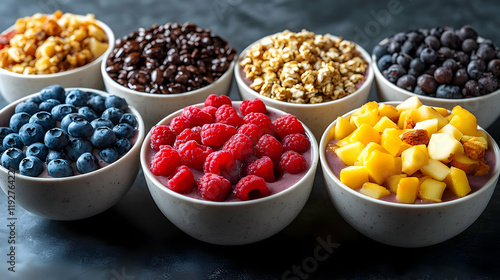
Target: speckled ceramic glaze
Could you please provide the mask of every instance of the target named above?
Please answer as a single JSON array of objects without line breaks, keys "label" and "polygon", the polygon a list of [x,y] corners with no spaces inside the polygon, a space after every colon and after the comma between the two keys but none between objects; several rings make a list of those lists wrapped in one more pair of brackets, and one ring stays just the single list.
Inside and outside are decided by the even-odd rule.
[{"label": "speckled ceramic glaze", "polygon": [[[373,71],[369,67],[365,76],[366,78],[363,84],[357,91],[350,95],[337,100],[315,104],[298,104],[275,100],[271,98],[261,95],[246,84],[241,75],[242,74],[238,63],[234,69],[235,80],[241,97],[244,100],[257,98],[262,100],[265,104],[292,114],[308,126],[317,139],[320,139],[326,127],[340,115],[344,114],[355,108],[362,106],[368,99],[374,77]],[[371,57],[363,48],[357,45],[356,49],[360,52],[363,58],[371,67]],[[253,43],[243,50],[238,58],[238,62],[242,59],[251,47],[253,45],[270,36],[267,36]]]},{"label": "speckled ceramic glaze", "polygon": [[[136,142],[128,152],[115,162],[107,166],[92,172],[64,178],[51,178],[31,177],[10,172],[0,165],[0,187],[7,196],[15,194],[15,201],[17,205],[36,215],[49,219],[58,220],[76,220],[93,216],[106,210],[118,202],[123,195],[127,192],[134,182],[139,170],[139,157],[142,141],[145,133],[144,124],[140,115],[136,109],[130,106],[128,111],[136,116],[138,123],[138,133]],[[14,111],[16,104],[38,94],[38,92],[21,99],[11,104],[0,111],[0,126],[5,126]],[[108,94],[94,89],[84,88],[79,89],[95,92],[104,95]]]},{"label": "speckled ceramic glaze", "polygon": [[[99,25],[105,32],[108,38],[108,47],[107,51],[95,60],[83,66],[70,70],[53,74],[33,75],[26,75],[11,72],[0,67],[0,92],[7,102],[12,102],[27,95],[38,92],[42,89],[53,84],[58,84],[64,87],[83,87],[97,89],[104,89],[103,79],[101,73],[101,62],[114,47],[115,39],[113,31],[103,22],[97,21]],[[6,32],[14,29],[14,26],[12,26],[4,32]]]},{"label": "speckled ceramic glaze", "polygon": [[[319,144],[320,161],[327,190],[331,200],[339,213],[351,226],[366,236],[379,242],[398,247],[424,247],[445,241],[459,234],[469,227],[479,216],[487,206],[495,189],[500,172],[500,154],[499,149],[493,138],[488,133],[489,148],[494,150],[496,161],[493,171],[493,175],[481,189],[462,198],[446,202],[430,204],[406,204],[383,201],[362,194],[346,186],[334,175],[327,162],[325,153],[328,142],[334,137],[332,132],[336,122],[333,122],[324,133]],[[395,101],[387,103],[396,105]],[[349,116],[351,112],[343,116]]]},{"label": "speckled ceramic glaze", "polygon": [[[176,193],[160,183],[150,171],[146,153],[147,148],[150,144],[150,133],[145,138],[141,152],[141,164],[149,190],[156,204],[163,214],[177,227],[189,235],[199,240],[209,243],[223,245],[241,245],[256,242],[267,238],[279,232],[293,221],[307,202],[314,182],[318,160],[318,151],[317,142],[309,129],[304,125],[307,135],[311,142],[311,165],[305,176],[292,186],[278,193],[262,198],[248,201],[216,202],[203,200]],[[182,109],[163,119],[159,124],[168,124],[172,118],[181,114]],[[285,113],[273,108],[267,107],[268,111],[284,114]],[[241,102],[233,102],[234,105]]]},{"label": "speckled ceramic glaze", "polygon": [[[437,98],[420,95],[417,95],[420,100],[423,103],[429,106],[442,107],[451,110],[454,106],[459,105],[476,116],[478,125],[486,129],[495,122],[500,115],[500,111],[498,107],[500,103],[500,89],[483,96],[473,98],[461,99],[451,99]],[[417,94],[405,90],[390,82],[385,78],[378,68],[375,56],[372,56],[372,69],[374,70],[375,78],[375,83],[377,90],[377,94],[381,102],[394,101],[403,101]],[[384,44],[388,39],[384,39],[380,44]]]},{"label": "speckled ceramic glaze", "polygon": [[207,97],[211,94],[222,95],[228,95],[230,91],[233,77],[233,71],[235,60],[231,63],[228,69],[220,78],[211,84],[202,88],[184,93],[174,94],[153,94],[136,91],[123,86],[114,81],[105,70],[106,66],[106,58],[101,62],[101,70],[106,90],[110,93],[126,98],[130,105],[134,106],[140,113],[144,120],[145,126],[147,132],[154,125],[167,115],[192,104],[204,102]]}]

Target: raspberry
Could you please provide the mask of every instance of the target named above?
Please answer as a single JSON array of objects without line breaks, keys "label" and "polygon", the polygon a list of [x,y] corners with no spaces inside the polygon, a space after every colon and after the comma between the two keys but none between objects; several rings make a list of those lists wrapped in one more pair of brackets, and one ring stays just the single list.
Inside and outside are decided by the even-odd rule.
[{"label": "raspberry", "polygon": [[211,115],[213,120],[215,119],[215,112],[216,112],[218,108],[217,108],[213,106],[205,106],[207,107],[203,107],[201,110],[210,114]]},{"label": "raspberry", "polygon": [[201,126],[197,126],[192,128],[187,128],[185,129],[176,137],[174,145],[175,148],[178,148],[183,144],[190,140],[194,140],[200,144],[201,144]]},{"label": "raspberry", "polygon": [[263,131],[256,125],[251,123],[250,123],[242,125],[238,128],[237,133],[246,135],[252,142],[253,143],[255,144],[262,135],[264,135]]},{"label": "raspberry", "polygon": [[222,105],[222,106],[218,108],[215,114],[215,122],[230,125],[237,127],[243,124],[244,123],[243,119],[239,116],[237,111],[232,107],[229,105]]},{"label": "raspberry", "polygon": [[191,170],[185,165],[180,165],[182,166],[177,167],[168,178],[168,182],[167,187],[172,190],[178,193],[188,193],[194,187],[195,183],[194,176]]},{"label": "raspberry", "polygon": [[244,123],[248,125],[248,123],[257,125],[262,131],[262,134],[269,134],[274,135],[275,131],[274,125],[273,124],[270,118],[266,115],[262,113],[253,112],[248,114],[244,116]]},{"label": "raspberry", "polygon": [[287,151],[292,150],[300,154],[301,154],[309,150],[310,146],[310,142],[307,136],[303,134],[293,133],[294,134],[289,134],[287,135],[282,139],[283,151]]},{"label": "raspberry", "polygon": [[168,126],[164,125],[156,125],[150,130],[151,140],[151,148],[157,151],[160,150],[160,146],[164,145],[168,145],[172,146],[174,144],[176,136],[175,132],[172,131]]},{"label": "raspberry", "polygon": [[294,116],[290,114],[287,114],[280,117],[273,122],[273,124],[279,137],[282,138],[289,134],[295,133],[299,133],[304,134],[305,132],[304,128],[301,122]]},{"label": "raspberry", "polygon": [[275,181],[274,170],[274,164],[272,160],[268,156],[264,156],[260,158],[249,164],[246,169],[246,174],[249,175],[254,175],[262,177],[267,182],[271,182]]},{"label": "raspberry", "polygon": [[278,162],[283,152],[283,148],[281,143],[273,136],[268,134],[265,134],[260,138],[255,146],[255,152],[257,156],[257,157],[262,158],[260,157],[266,156],[270,157],[274,162]]},{"label": "raspberry", "polygon": [[205,173],[202,177],[198,179],[197,184],[198,192],[201,197],[208,200],[215,201],[223,201],[228,194],[231,188],[231,183],[226,179],[222,176],[210,173]]},{"label": "raspberry", "polygon": [[232,105],[232,101],[231,100],[228,96],[224,95],[217,96],[216,94],[212,94],[208,96],[205,101],[204,104],[205,107],[210,106],[212,106],[218,108],[225,104],[230,105]]},{"label": "raspberry", "polygon": [[285,151],[287,152],[283,153],[279,162],[279,170],[283,172],[286,172],[292,174],[297,174],[307,169],[307,162],[305,158],[301,155],[294,151]]},{"label": "raspberry", "polygon": [[203,165],[207,156],[214,151],[209,147],[198,144],[195,140],[190,140],[185,143],[181,145],[178,149],[179,156],[181,157],[181,163],[188,166],[199,170],[203,170]]},{"label": "raspberry", "polygon": [[268,113],[266,106],[262,100],[258,99],[254,99],[254,100],[243,100],[240,106],[240,112],[244,115],[246,115],[250,113],[255,112],[266,114]]},{"label": "raspberry", "polygon": [[182,116],[178,116],[173,118],[169,126],[171,130],[175,132],[176,134],[180,134],[184,129],[193,127],[193,123],[189,120]]},{"label": "raspberry", "polygon": [[236,166],[236,162],[232,155],[229,151],[221,150],[222,151],[217,151],[210,154],[206,157],[203,167],[203,171],[206,173],[211,173],[215,174],[220,175],[225,171],[229,171],[233,170]]},{"label": "raspberry", "polygon": [[153,160],[152,160],[150,169],[153,174],[157,176],[169,176],[177,167],[181,165],[181,160],[179,155],[177,151],[170,146],[162,145],[160,149],[154,156]]},{"label": "raspberry", "polygon": [[236,160],[244,160],[253,154],[254,150],[253,148],[253,144],[249,137],[243,134],[235,134],[224,144],[222,149],[229,151]]},{"label": "raspberry", "polygon": [[190,123],[194,126],[202,126],[203,124],[212,123],[213,119],[211,115],[207,112],[203,111],[199,108],[194,106],[188,106],[183,109],[182,116],[187,119],[189,123]]},{"label": "raspberry", "polygon": [[265,196],[269,194],[269,189],[265,180],[261,177],[253,175],[248,175],[239,180],[235,187],[235,196],[241,200],[248,200],[260,198]]},{"label": "raspberry", "polygon": [[211,124],[206,124],[202,126],[201,133],[201,141],[203,145],[217,147],[221,147],[232,135],[236,134],[236,129],[234,126],[218,123],[213,123]]}]

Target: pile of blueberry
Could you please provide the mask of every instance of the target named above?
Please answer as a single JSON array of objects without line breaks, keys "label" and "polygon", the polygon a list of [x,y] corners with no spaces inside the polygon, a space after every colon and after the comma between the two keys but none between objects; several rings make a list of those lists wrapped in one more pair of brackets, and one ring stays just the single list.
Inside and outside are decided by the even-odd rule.
[{"label": "pile of blueberry", "polygon": [[478,33],[470,26],[466,25],[458,29],[436,27],[429,29],[421,29],[398,33],[388,39],[386,44],[376,46],[373,51],[376,58],[378,68],[389,81],[406,90],[422,95],[440,98],[454,99],[475,97],[487,94],[499,89],[500,67],[500,48],[491,41],[478,39]]},{"label": "pile of blueberry", "polygon": [[132,147],[131,139],[136,135],[137,118],[132,114],[127,112],[128,106],[126,100],[118,96],[112,95],[103,96],[97,93],[76,89],[66,90],[59,85],[52,85],[41,90],[39,95],[28,99],[16,105],[14,114],[11,116],[8,127],[0,127],[0,160],[3,167],[17,170],[21,174],[35,177],[40,175],[45,168],[51,177],[65,177],[80,173],[87,173],[98,169],[101,161],[109,164],[115,161]]}]

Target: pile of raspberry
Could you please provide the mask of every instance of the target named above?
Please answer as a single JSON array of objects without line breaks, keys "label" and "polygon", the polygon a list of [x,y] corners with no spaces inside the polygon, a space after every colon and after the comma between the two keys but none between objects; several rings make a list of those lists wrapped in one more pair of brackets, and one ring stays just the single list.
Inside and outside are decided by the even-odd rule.
[{"label": "pile of raspberry", "polygon": [[[274,120],[270,119],[265,103],[258,99],[242,101],[238,110],[233,107],[231,99],[227,96],[219,96],[212,94],[205,100],[203,109],[193,106],[184,107],[182,114],[172,119],[170,125],[156,125],[151,130],[151,148],[157,152],[151,162],[150,171],[156,176],[166,176],[168,180],[167,187],[176,192],[186,194],[196,190],[203,199],[214,201],[224,201],[232,191],[239,200],[255,199],[271,195],[267,183],[278,181],[284,173],[297,174],[306,171],[309,165],[303,154],[310,149],[310,142],[300,121],[294,115],[286,114]],[[203,170],[203,176],[195,180],[192,170]]]}]

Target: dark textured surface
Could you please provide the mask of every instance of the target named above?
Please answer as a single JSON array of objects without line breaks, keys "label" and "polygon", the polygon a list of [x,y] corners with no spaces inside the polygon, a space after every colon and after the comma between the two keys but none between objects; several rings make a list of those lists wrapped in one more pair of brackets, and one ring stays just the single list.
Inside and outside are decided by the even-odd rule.
[{"label": "dark textured surface", "polygon": [[[293,223],[277,235],[252,245],[228,247],[206,244],[189,237],[174,226],[160,213],[147,190],[142,173],[126,196],[113,208],[95,217],[73,222],[61,222],[42,219],[17,207],[16,248],[16,272],[9,272],[7,260],[7,197],[0,193],[0,279],[221,279],[496,279],[500,277],[498,262],[500,258],[500,190],[496,190],[492,200],[480,218],[465,232],[442,244],[420,249],[402,249],[382,245],[359,234],[342,220],[328,199],[321,172],[319,168],[312,194],[304,209]],[[465,24],[473,24],[480,36],[491,39],[499,45],[500,7],[499,1],[355,1],[289,1],[279,0],[257,1],[229,0],[190,1],[130,0],[75,1],[63,0],[42,0],[24,1],[2,0],[0,11],[0,31],[12,25],[16,18],[39,12],[52,12],[56,9],[82,14],[93,13],[113,29],[117,38],[125,35],[141,27],[148,27],[155,23],[191,21],[224,37],[239,51],[260,37],[287,29],[298,31],[303,28],[318,33],[331,33],[357,42],[369,51],[381,39],[396,32],[419,27],[448,26],[457,28]],[[500,142],[499,121],[487,130],[496,140]],[[234,99],[240,99],[234,84],[230,96]],[[320,247],[327,242],[336,243],[335,248]],[[0,109],[6,103],[0,96]],[[376,101],[373,88],[371,98]]]}]

